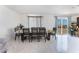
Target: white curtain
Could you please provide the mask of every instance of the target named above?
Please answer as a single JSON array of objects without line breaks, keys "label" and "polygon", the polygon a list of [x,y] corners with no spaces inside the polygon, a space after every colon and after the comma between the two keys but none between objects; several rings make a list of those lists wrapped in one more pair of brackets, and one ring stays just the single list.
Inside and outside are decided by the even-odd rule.
[{"label": "white curtain", "polygon": [[37,17],[33,16],[35,17],[29,17],[29,28],[34,27],[40,27],[41,25],[41,17]]},{"label": "white curtain", "polygon": [[36,23],[37,27],[41,27],[41,17],[37,17],[36,19],[37,23],[37,25]]},{"label": "white curtain", "polygon": [[29,17],[29,28],[34,27],[36,27],[36,18],[34,17]]}]

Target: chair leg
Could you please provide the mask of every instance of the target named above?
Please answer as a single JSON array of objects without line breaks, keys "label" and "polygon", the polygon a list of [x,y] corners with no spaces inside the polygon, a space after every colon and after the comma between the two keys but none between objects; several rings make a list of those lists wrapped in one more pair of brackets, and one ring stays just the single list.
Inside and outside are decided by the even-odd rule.
[{"label": "chair leg", "polygon": [[46,43],[46,39],[45,37],[45,41]]},{"label": "chair leg", "polygon": [[16,41],[16,37],[17,37],[15,33],[15,39]]},{"label": "chair leg", "polygon": [[31,39],[29,36],[29,39],[28,37],[30,43]]},{"label": "chair leg", "polygon": [[21,35],[21,41],[24,42],[24,38],[22,34]]},{"label": "chair leg", "polygon": [[15,35],[15,39],[16,41],[16,37]]},{"label": "chair leg", "polygon": [[23,42],[24,42],[24,40],[20,40]]},{"label": "chair leg", "polygon": [[30,37],[30,41],[31,43],[33,38],[31,37]]},{"label": "chair leg", "polygon": [[44,37],[46,43],[46,39],[47,39],[44,35]]},{"label": "chair leg", "polygon": [[39,43],[40,41],[40,37],[38,35],[37,39]]},{"label": "chair leg", "polygon": [[55,36],[55,41],[56,39],[56,34]]},{"label": "chair leg", "polygon": [[30,43],[30,38],[29,41]]},{"label": "chair leg", "polygon": [[24,38],[22,37],[21,36],[21,41],[24,42]]}]

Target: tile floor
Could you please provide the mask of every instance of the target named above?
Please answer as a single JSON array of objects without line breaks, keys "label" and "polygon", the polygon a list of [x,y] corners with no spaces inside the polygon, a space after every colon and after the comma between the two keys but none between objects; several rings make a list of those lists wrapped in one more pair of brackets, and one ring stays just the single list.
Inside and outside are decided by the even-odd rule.
[{"label": "tile floor", "polygon": [[[56,47],[57,45],[56,44],[56,40],[53,38],[50,39],[52,40],[45,42],[43,39],[39,42],[36,41],[36,40],[30,43],[28,42],[30,41],[25,41],[24,43],[22,42],[18,39],[16,41],[13,39],[9,40],[7,44],[8,52],[9,53],[57,53]],[[79,54],[79,37],[69,36],[68,43],[68,51],[67,52],[71,53],[78,52]]]},{"label": "tile floor", "polygon": [[32,42],[28,43],[30,42],[28,40],[23,43],[24,42],[21,42],[18,38],[16,41],[13,39],[11,40],[9,40],[7,45],[8,47],[8,53],[51,53],[56,52],[56,40],[54,39],[49,40],[51,41],[47,41],[45,42],[43,38],[40,42],[38,42],[36,40]]}]

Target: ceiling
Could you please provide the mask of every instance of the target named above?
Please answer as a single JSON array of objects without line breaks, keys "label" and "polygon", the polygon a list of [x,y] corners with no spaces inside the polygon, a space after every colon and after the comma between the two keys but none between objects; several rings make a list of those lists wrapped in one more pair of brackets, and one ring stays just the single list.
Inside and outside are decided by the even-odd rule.
[{"label": "ceiling", "polygon": [[24,14],[32,14],[45,15],[72,15],[79,14],[79,5],[8,5],[5,7],[7,7],[19,13]]}]

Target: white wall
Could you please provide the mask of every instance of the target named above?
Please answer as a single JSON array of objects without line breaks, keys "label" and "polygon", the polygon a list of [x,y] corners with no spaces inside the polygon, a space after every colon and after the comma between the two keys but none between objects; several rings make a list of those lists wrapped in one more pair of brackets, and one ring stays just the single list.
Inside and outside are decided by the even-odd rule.
[{"label": "white wall", "polygon": [[77,22],[77,17],[79,17],[79,15],[73,15],[75,16],[71,16],[71,22]]},{"label": "white wall", "polygon": [[26,14],[22,14],[21,13],[20,18],[19,20],[22,25],[24,25],[24,27],[28,28],[28,16]]},{"label": "white wall", "polygon": [[71,16],[71,22],[77,22],[77,20],[76,16]]},{"label": "white wall", "polygon": [[17,24],[21,23],[21,21],[20,21],[22,16],[14,11],[13,11],[9,9],[4,6],[0,6],[0,38],[2,38],[6,37],[6,34],[8,34],[8,30],[15,27]]},{"label": "white wall", "polygon": [[50,30],[51,28],[51,31],[54,26],[55,28],[55,17],[52,15],[44,15],[44,17],[42,19],[42,25],[44,28],[45,26],[47,30]]}]

